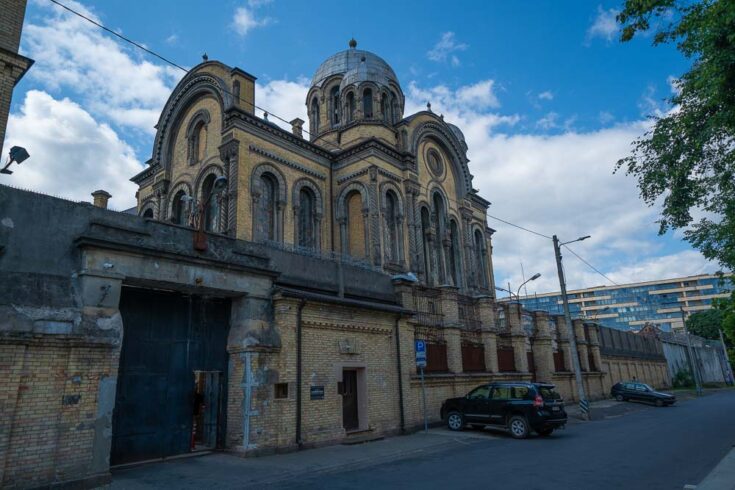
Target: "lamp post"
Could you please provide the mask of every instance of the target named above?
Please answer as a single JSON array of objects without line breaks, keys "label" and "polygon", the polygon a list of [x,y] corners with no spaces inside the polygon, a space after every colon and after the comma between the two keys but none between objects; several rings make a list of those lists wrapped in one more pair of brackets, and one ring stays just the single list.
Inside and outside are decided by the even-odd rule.
[{"label": "lamp post", "polygon": [[564,313],[566,323],[568,331],[572,361],[579,398],[579,404],[584,420],[590,420],[589,407],[589,403],[586,397],[581,371],[580,363],[575,334],[573,328],[566,289],[565,279],[561,261],[562,257],[560,249],[561,246],[590,238],[589,235],[568,242],[560,243],[556,235],[553,235],[553,242],[558,273],[563,303]]},{"label": "lamp post", "polygon": [[205,200],[197,203],[196,212],[197,229],[194,234],[193,239],[193,248],[198,251],[203,252],[208,249],[207,237],[205,233],[205,211],[212,198],[216,195],[220,194],[226,187],[228,182],[226,177],[222,176],[216,178],[209,193],[209,194]]},{"label": "lamp post", "polygon": [[519,297],[520,289],[526,284],[531,281],[533,281],[541,277],[541,273],[536,273],[530,278],[524,282],[518,287],[516,295],[516,298],[519,299]]}]

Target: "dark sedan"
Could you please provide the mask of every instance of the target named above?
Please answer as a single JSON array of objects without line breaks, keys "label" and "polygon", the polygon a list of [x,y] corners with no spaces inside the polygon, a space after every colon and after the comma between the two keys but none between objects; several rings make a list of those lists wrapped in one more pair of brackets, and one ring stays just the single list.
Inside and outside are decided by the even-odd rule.
[{"label": "dark sedan", "polygon": [[611,389],[611,396],[619,401],[635,400],[654,404],[659,407],[673,405],[676,401],[675,395],[659,392],[655,390],[647,384],[632,381],[616,383]]}]

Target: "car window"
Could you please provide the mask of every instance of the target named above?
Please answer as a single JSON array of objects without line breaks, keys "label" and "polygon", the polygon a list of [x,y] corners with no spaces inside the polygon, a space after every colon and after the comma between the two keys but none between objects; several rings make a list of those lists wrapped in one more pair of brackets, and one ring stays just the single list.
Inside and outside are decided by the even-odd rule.
[{"label": "car window", "polygon": [[655,391],[652,387],[646,384],[639,385],[643,387],[645,391]]},{"label": "car window", "polygon": [[468,394],[468,399],[489,399],[490,388],[487,386],[482,386],[475,389]]},{"label": "car window", "polygon": [[529,390],[529,388],[524,386],[514,386],[511,391],[511,395],[512,399],[524,399],[528,396]]},{"label": "car window", "polygon": [[511,388],[507,386],[502,386],[500,387],[495,387],[492,392],[492,400],[507,400],[511,399]]},{"label": "car window", "polygon": [[549,387],[542,386],[538,388],[541,395],[544,400],[559,400],[562,398],[560,394],[556,392],[553,388]]},{"label": "car window", "polygon": [[623,385],[625,389],[630,390],[635,390],[635,384],[631,383],[626,383]]},{"label": "car window", "polygon": [[636,391],[644,392],[647,391],[646,386],[642,384],[636,384],[635,387]]}]

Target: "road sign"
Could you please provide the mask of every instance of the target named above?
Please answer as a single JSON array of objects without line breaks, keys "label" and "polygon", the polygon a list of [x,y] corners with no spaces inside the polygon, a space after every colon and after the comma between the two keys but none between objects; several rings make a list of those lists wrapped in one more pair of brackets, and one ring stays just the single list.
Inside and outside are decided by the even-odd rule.
[{"label": "road sign", "polygon": [[426,367],[426,344],[424,340],[415,340],[415,353],[416,363],[417,367],[423,368]]}]

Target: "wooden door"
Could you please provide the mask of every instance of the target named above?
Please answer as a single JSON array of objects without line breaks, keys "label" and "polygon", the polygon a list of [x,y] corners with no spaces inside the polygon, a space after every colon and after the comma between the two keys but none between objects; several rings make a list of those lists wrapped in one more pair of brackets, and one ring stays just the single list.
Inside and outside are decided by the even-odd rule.
[{"label": "wooden door", "polygon": [[342,395],[343,405],[343,426],[346,431],[351,431],[359,429],[358,408],[357,377],[357,370],[343,370],[343,391]]}]

